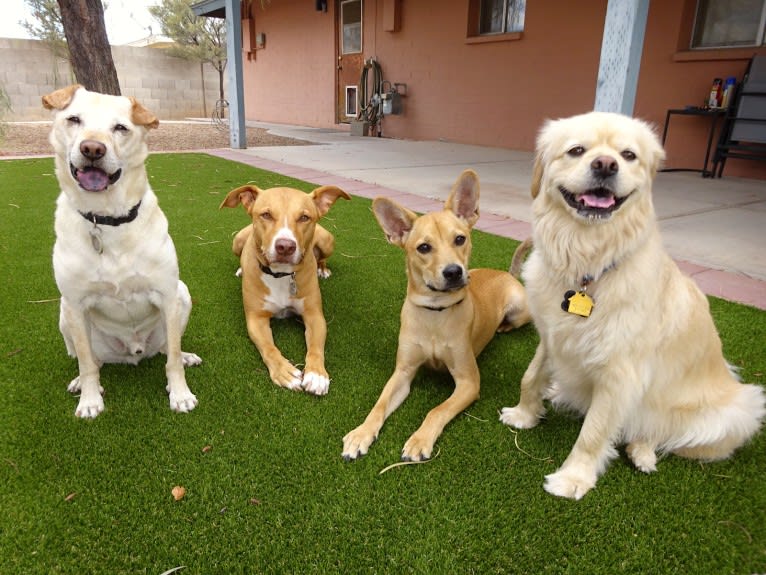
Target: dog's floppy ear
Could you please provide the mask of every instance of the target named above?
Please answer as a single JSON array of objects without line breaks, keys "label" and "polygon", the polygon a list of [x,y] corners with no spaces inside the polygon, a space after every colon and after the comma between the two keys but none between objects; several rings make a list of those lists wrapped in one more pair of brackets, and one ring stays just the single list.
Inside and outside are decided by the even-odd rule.
[{"label": "dog's floppy ear", "polygon": [[262,191],[256,186],[248,184],[232,190],[229,192],[219,207],[219,209],[225,207],[235,208],[241,203],[247,211],[256,199],[257,195]]},{"label": "dog's floppy ear", "polygon": [[159,121],[155,115],[148,110],[133,97],[129,97],[132,104],[132,122],[137,125],[143,126],[147,128],[157,128],[159,125]]},{"label": "dog's floppy ear", "polygon": [[445,209],[451,211],[459,218],[464,220],[472,227],[479,218],[479,182],[478,175],[472,170],[466,168],[460,175],[453,186],[452,190],[445,204]]},{"label": "dog's floppy ear", "polygon": [[330,208],[339,197],[350,201],[350,196],[344,191],[336,186],[326,185],[313,190],[310,195],[313,199],[319,211],[320,216],[322,216],[328,212]]},{"label": "dog's floppy ear", "polygon": [[379,224],[384,232],[389,243],[403,247],[417,217],[415,213],[387,198],[381,197],[373,199],[372,208],[373,212]]},{"label": "dog's floppy ear", "polygon": [[84,86],[78,84],[74,84],[55,91],[42,97],[42,103],[45,108],[51,110],[61,110],[66,108],[70,103],[73,98],[76,91]]}]

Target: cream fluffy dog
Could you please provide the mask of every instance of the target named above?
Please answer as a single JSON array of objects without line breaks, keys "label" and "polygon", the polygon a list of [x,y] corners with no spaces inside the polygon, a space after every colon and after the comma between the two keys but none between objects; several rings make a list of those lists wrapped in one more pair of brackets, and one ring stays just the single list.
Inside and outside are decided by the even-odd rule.
[{"label": "cream fluffy dog", "polygon": [[578,439],[560,469],[546,477],[545,489],[556,496],[580,499],[591,489],[616,453],[615,445],[627,443],[627,454],[640,471],[655,472],[658,452],[705,460],[724,459],[756,433],[766,412],[762,387],[742,384],[725,360],[705,295],[682,273],[663,249],[652,202],[651,185],[664,153],[654,133],[645,123],[622,115],[596,112],[547,123],[539,135],[532,183],[534,248],[523,270],[531,314],[540,335],[540,344],[523,378],[519,405],[501,410],[501,422],[519,428],[532,428],[544,414],[543,398],[551,398],[554,404],[573,409],[585,415]]}]

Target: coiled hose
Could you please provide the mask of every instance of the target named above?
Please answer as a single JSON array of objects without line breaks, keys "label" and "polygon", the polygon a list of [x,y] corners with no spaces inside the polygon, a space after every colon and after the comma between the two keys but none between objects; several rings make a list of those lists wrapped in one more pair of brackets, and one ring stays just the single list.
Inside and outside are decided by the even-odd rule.
[{"label": "coiled hose", "polygon": [[[368,122],[371,133],[376,130],[378,137],[382,133],[381,124],[383,116],[381,95],[382,91],[383,79],[382,69],[378,63],[374,58],[370,58],[364,62],[361,73],[357,91],[358,97],[358,110],[357,119]],[[372,73],[370,86],[370,70]]]}]

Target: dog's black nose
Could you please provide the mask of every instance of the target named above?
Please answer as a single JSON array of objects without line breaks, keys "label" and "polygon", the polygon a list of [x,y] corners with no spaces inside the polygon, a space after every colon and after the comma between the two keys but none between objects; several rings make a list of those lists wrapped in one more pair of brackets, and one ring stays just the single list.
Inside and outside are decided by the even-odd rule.
[{"label": "dog's black nose", "polygon": [[103,157],[106,153],[106,146],[101,142],[94,140],[83,140],[79,146],[81,154],[90,160],[97,160]]},{"label": "dog's black nose", "polygon": [[600,156],[591,161],[591,168],[593,172],[600,177],[604,178],[609,177],[618,172],[619,166],[616,160],[609,156]]},{"label": "dog's black nose", "polygon": [[443,277],[449,282],[453,283],[461,280],[463,273],[463,268],[456,264],[451,264],[446,266],[442,272]]},{"label": "dog's black nose", "polygon": [[285,239],[278,239],[275,244],[275,249],[277,253],[281,256],[289,256],[293,254],[296,249],[296,245],[293,241]]}]

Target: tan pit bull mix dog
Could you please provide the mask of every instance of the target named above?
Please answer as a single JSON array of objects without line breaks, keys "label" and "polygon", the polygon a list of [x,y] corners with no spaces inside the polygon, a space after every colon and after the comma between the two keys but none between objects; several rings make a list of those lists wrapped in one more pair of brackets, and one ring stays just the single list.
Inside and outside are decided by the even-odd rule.
[{"label": "tan pit bull mix dog", "polygon": [[[229,192],[220,207],[235,207],[241,203],[252,219],[252,224],[239,231],[233,240],[233,253],[240,258],[243,300],[248,332],[269,371],[270,377],[275,384],[294,390],[302,389],[317,396],[328,393],[330,380],[324,364],[324,349],[326,338],[326,323],[323,313],[318,277],[327,278],[331,274],[325,263],[334,250],[334,237],[317,223],[338,198],[351,199],[346,192],[334,186],[323,186],[308,194],[292,188],[281,187],[262,190],[252,185],[245,185]],[[283,318],[297,314],[303,317],[307,350],[304,371],[300,370],[284,357],[274,343],[270,325],[271,318]]]},{"label": "tan pit bull mix dog", "polygon": [[471,247],[470,230],[478,219],[479,181],[475,172],[466,169],[457,179],[443,210],[418,217],[415,213],[386,198],[377,198],[373,203],[373,211],[389,242],[405,249],[408,281],[406,298],[401,311],[401,323],[395,371],[386,384],[377,402],[363,423],[344,437],[343,459],[353,460],[367,453],[388,416],[399,407],[409,393],[412,380],[421,364],[436,369],[446,368],[455,379],[455,390],[447,400],[429,412],[422,425],[407,441],[402,451],[402,460],[418,461],[430,458],[434,444],[447,423],[479,397],[480,375],[476,357],[497,332],[506,332],[530,322],[524,287],[509,272],[487,269],[467,270]]}]

